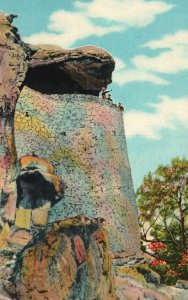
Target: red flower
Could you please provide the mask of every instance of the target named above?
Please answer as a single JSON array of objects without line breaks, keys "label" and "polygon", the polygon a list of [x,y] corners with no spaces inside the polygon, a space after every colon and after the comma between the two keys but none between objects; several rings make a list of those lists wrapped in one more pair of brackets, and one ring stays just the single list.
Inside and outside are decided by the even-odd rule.
[{"label": "red flower", "polygon": [[163,251],[163,252],[167,251],[167,247],[164,243],[160,242],[150,242],[152,243],[148,244],[149,251],[150,250],[153,252],[159,252]]},{"label": "red flower", "polygon": [[171,277],[176,277],[182,274],[176,271],[170,270],[166,273],[166,276]]},{"label": "red flower", "polygon": [[164,260],[158,259],[153,260],[150,264],[151,267],[156,267],[160,265],[166,265],[166,262]]}]

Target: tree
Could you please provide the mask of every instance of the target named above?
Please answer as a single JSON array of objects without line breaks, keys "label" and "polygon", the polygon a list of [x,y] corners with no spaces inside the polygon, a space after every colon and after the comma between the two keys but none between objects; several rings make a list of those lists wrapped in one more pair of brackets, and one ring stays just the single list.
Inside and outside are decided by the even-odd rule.
[{"label": "tree", "polygon": [[149,173],[144,179],[142,184],[136,193],[139,212],[139,219],[141,230],[141,237],[143,244],[143,248],[145,252],[150,254],[153,258],[150,266],[159,271],[162,276],[163,281],[167,283],[175,283],[176,279],[178,278],[188,279],[188,159],[173,158],[170,166],[159,166],[154,173]]}]

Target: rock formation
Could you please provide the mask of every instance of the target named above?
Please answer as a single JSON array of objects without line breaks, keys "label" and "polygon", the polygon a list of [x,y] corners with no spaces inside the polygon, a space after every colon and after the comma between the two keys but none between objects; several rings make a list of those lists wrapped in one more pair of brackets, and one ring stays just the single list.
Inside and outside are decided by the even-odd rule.
[{"label": "rock formation", "polygon": [[103,228],[101,223],[92,224],[90,220],[86,218],[83,215],[76,218],[70,219],[63,221],[56,222],[43,234],[36,235],[30,244],[24,248],[22,252],[18,254],[17,260],[12,274],[6,287],[7,291],[14,297],[19,300],[34,299],[40,300],[47,299],[55,300],[72,299],[85,299],[89,300],[96,299],[102,299],[115,300],[114,288],[111,270],[111,260],[109,251],[107,234]]},{"label": "rock formation", "polygon": [[45,226],[48,222],[48,215],[50,208],[58,202],[61,197],[62,200],[64,191],[63,188],[63,184],[61,180],[58,176],[54,174],[54,170],[52,165],[44,160],[37,157],[29,156],[23,156],[20,161],[21,169],[16,181],[17,185],[17,195],[16,210],[15,223],[18,228],[23,228],[28,229],[32,226],[38,225],[39,226]]},{"label": "rock formation", "polygon": [[[111,74],[114,68],[114,60],[105,50],[89,46],[66,51],[58,47],[41,45],[36,46],[26,45],[22,42],[15,27],[11,25],[13,19],[0,14],[0,118],[0,188],[1,192],[0,211],[0,299],[37,300],[47,299],[52,300],[72,299],[85,300],[116,300],[116,293],[120,299],[131,299],[133,291],[137,289],[139,297],[145,299],[154,297],[159,300],[167,299],[145,286],[144,293],[140,291],[140,285],[135,287],[126,279],[128,274],[133,273],[147,286],[146,277],[151,279],[152,283],[158,283],[158,278],[143,266],[133,267],[130,271],[126,265],[126,257],[139,254],[140,246],[136,206],[125,138],[122,112],[111,101],[99,99],[100,87],[106,87],[111,81]],[[116,288],[114,284],[113,271],[115,275]]]},{"label": "rock formation", "polygon": [[36,52],[29,63],[29,68],[25,84],[33,89],[46,94],[63,94],[67,93],[74,94],[83,94],[98,95],[102,86],[106,87],[111,81],[111,75],[115,65],[113,58],[104,50],[90,46],[83,47],[71,50],[60,49],[56,50],[45,49],[45,46],[37,47],[32,47],[32,52]]},{"label": "rock formation", "polygon": [[0,12],[0,191],[1,213],[5,219],[13,220],[13,216],[7,210],[7,204],[15,205],[15,191],[14,186],[17,172],[16,167],[17,160],[14,136],[14,116],[17,99],[23,86],[23,82],[27,71],[27,61],[26,59],[27,55],[23,48],[23,44],[20,40],[18,35],[5,16]]},{"label": "rock formation", "polygon": [[42,94],[25,86],[17,104],[15,123],[15,135],[18,157],[21,157],[27,154],[32,155],[32,151],[40,157],[51,163],[54,167],[55,173],[64,181],[66,186],[63,201],[59,201],[50,212],[50,222],[64,218],[74,217],[79,214],[84,214],[91,219],[99,217],[104,218],[108,225],[109,230],[110,246],[112,252],[124,252],[125,256],[138,253],[140,245],[136,203],[135,203],[133,187],[127,152],[122,113],[113,103],[105,101],[96,96],[75,94],[53,95]]}]

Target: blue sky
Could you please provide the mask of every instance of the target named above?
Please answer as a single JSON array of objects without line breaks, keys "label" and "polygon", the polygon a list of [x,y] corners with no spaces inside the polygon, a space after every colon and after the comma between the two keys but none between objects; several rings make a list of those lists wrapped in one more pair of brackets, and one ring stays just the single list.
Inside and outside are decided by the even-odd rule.
[{"label": "blue sky", "polygon": [[0,0],[0,10],[9,13],[16,13],[20,17],[13,22],[19,29],[20,34],[25,41],[32,43],[40,43],[57,44],[65,48],[72,48],[90,44],[101,47],[112,54],[116,62],[116,69],[113,74],[112,95],[115,102],[121,101],[124,105],[126,110],[124,118],[130,160],[135,190],[141,183],[145,174],[156,169],[159,164],[169,164],[173,156],[187,157],[188,151],[188,60],[188,0],[180,0],[86,0],[44,0],[40,1],[36,0]]}]

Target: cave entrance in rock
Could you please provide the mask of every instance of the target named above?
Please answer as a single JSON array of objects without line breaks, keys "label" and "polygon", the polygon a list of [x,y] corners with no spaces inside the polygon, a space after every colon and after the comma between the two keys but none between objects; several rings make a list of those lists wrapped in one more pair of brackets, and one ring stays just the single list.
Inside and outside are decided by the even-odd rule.
[{"label": "cave entrance in rock", "polygon": [[31,173],[27,172],[17,177],[17,192],[16,215],[16,226],[21,228],[30,229],[31,225],[36,225],[41,226],[46,225],[48,218],[48,212],[51,207],[51,203],[55,198],[56,193],[55,188],[53,184],[45,180],[44,176],[40,172],[35,170]]},{"label": "cave entrance in rock", "polygon": [[31,88],[42,93],[47,94],[71,94],[75,93],[80,94],[84,94],[86,93],[80,85],[69,77],[62,68],[64,68],[60,66],[55,64],[50,64],[52,65],[40,66],[35,67],[29,69],[26,77],[25,84],[26,85]]},{"label": "cave entrance in rock", "polygon": [[33,226],[45,226],[48,221],[48,213],[52,205],[56,203],[58,198],[57,195],[59,190],[60,184],[60,180],[58,176],[53,173],[53,166],[46,161],[37,157],[30,156],[26,156],[21,159],[21,171],[16,181],[17,185],[17,193],[16,214],[16,218],[15,222],[16,226],[20,228],[29,229]]},{"label": "cave entrance in rock", "polygon": [[49,200],[46,199],[54,199],[56,194],[55,188],[53,184],[47,181],[41,173],[35,169],[31,174],[31,172],[27,172],[24,174],[18,176],[17,181],[17,196],[18,194],[17,203],[17,208],[19,207],[23,207],[29,209],[35,209],[42,206]]}]

